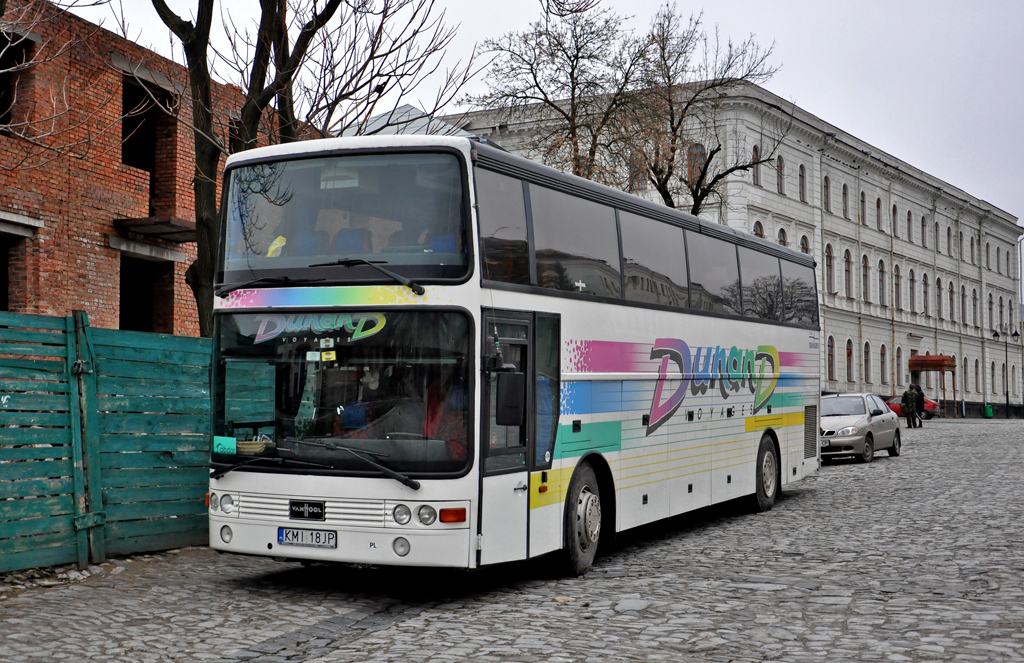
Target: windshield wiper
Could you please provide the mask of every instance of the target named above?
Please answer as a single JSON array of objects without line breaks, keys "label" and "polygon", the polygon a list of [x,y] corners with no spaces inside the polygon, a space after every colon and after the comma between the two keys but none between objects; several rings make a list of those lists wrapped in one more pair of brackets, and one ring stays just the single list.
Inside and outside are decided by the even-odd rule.
[{"label": "windshield wiper", "polygon": [[388,457],[384,453],[354,448],[338,444],[292,438],[285,440],[327,449],[344,451],[372,466],[390,478],[394,479],[414,490],[418,490],[420,486],[419,482],[372,459],[367,456]]},{"label": "windshield wiper", "polygon": [[323,281],[325,279],[319,278],[294,278],[286,276],[267,276],[253,279],[243,282],[222,285],[214,291],[215,296],[221,297],[238,289],[260,284],[282,284],[303,283]]},{"label": "windshield wiper", "polygon": [[333,468],[329,464],[297,460],[278,457],[256,456],[238,462],[228,466],[211,471],[210,476],[211,479],[217,479],[239,468],[256,462],[263,461],[279,465],[284,465],[285,463],[320,467]]},{"label": "windshield wiper", "polygon": [[332,266],[338,266],[351,267],[357,265],[366,265],[371,267],[401,284],[410,288],[416,295],[422,295],[426,292],[422,286],[409,279],[379,265],[383,264],[387,264],[387,261],[373,261],[357,258],[344,258],[335,261],[308,265],[309,268]]}]

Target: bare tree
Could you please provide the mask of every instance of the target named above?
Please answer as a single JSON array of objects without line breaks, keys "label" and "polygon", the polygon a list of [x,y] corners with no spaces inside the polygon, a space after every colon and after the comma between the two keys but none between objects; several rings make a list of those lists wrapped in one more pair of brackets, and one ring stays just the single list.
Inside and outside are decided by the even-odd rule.
[{"label": "bare tree", "polygon": [[[197,258],[185,274],[198,306],[201,335],[212,334],[213,280],[218,244],[217,174],[222,156],[261,145],[336,134],[344,130],[366,128],[370,117],[381,109],[381,99],[394,100],[392,108],[440,67],[439,62],[454,33],[434,10],[435,0],[302,0],[260,0],[261,11],[255,33],[226,19],[223,24],[229,37],[229,49],[218,54],[211,46],[214,0],[199,0],[194,22],[182,19],[161,0],[151,0],[161,18],[181,44],[189,71],[189,100],[191,118],[177,116],[193,130],[196,160],[194,181],[197,234]],[[239,116],[229,123],[228,140],[222,139],[226,108],[214,109],[212,103],[214,75],[210,61],[211,54],[232,72],[230,77],[242,89]],[[448,71],[428,115],[438,111],[455,96],[473,74],[471,57],[468,65]],[[165,112],[176,113],[178,109],[164,106]],[[378,132],[390,123],[373,126]]]},{"label": "bare tree", "polygon": [[[711,36],[704,31],[701,14],[691,15],[687,21],[677,11],[675,4],[665,3],[653,18],[648,36],[650,46],[642,66],[641,92],[633,96],[628,108],[619,115],[618,139],[613,146],[626,170],[631,171],[634,187],[639,179],[646,179],[667,206],[674,207],[688,200],[691,214],[699,214],[710,201],[720,196],[723,183],[731,175],[771,161],[788,128],[787,124],[765,121],[757,155],[740,143],[738,137],[729,135],[721,114],[730,96],[750,84],[760,84],[770,79],[778,69],[768,63],[774,46],[761,47],[752,36],[741,42],[722,41],[716,28]],[[727,135],[735,144],[728,146]]]},{"label": "bare tree", "polygon": [[624,18],[599,7],[599,0],[542,0],[542,16],[523,32],[511,32],[483,43],[482,50],[494,55],[487,78],[488,92],[466,100],[483,108],[498,110],[506,120],[527,119],[535,123],[535,140],[542,158],[546,163],[586,178],[609,182],[617,178],[617,165],[609,159],[613,123],[637,90],[648,41],[636,38],[623,28]]},{"label": "bare tree", "polygon": [[109,0],[66,0],[57,2],[44,0],[0,0],[0,132],[21,140],[7,141],[0,155],[0,170],[24,170],[42,167],[57,159],[68,157],[77,159],[94,158],[111,148],[97,147],[112,142],[98,140],[104,133],[120,130],[119,116],[112,118],[107,109],[109,103],[119,101],[113,93],[103,94],[66,77],[47,77],[45,83],[36,84],[36,93],[31,98],[24,96],[23,79],[44,64],[68,58],[73,49],[82,47],[100,27],[83,30],[76,23],[65,20],[68,12],[74,9],[106,4]]}]

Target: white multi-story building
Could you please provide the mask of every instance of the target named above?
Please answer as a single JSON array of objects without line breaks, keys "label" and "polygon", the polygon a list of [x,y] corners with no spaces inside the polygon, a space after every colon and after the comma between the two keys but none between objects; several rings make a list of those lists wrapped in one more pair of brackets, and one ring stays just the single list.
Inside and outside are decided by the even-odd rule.
[{"label": "white multi-story building", "polygon": [[[758,144],[769,135],[775,136],[774,160],[751,170],[738,172],[727,180],[720,200],[701,215],[816,255],[822,316],[822,386],[830,392],[873,391],[885,395],[902,393],[912,381],[908,363],[912,355],[949,355],[957,360],[956,393],[960,412],[979,414],[990,404],[1001,417],[1007,398],[1019,416],[1024,400],[1022,343],[1009,335],[1020,328],[1020,269],[1018,248],[1022,232],[1016,217],[873,146],[758,87],[749,86],[721,101],[720,132],[726,138],[722,161],[732,163],[741,149],[748,160],[756,151],[766,155],[774,146]],[[530,156],[535,119],[512,123],[493,110],[467,114],[458,127],[514,152]],[[919,379],[928,397],[943,398],[939,375],[925,372]],[[946,373],[946,398],[953,399],[952,375]]]}]

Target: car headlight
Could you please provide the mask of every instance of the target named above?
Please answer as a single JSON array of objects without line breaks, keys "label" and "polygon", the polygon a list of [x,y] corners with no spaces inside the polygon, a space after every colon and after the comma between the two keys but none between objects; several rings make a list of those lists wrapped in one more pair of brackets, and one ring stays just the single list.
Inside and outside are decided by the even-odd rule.
[{"label": "car headlight", "polygon": [[836,436],[846,436],[853,435],[857,433],[859,429],[854,426],[850,426],[852,427],[847,427],[839,430],[836,434]]}]

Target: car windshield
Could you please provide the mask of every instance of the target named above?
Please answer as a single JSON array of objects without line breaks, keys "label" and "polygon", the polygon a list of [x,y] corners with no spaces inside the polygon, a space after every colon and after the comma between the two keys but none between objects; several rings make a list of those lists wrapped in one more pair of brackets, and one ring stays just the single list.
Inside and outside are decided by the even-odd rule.
[{"label": "car windshield", "polygon": [[219,284],[246,283],[258,278],[268,284],[284,275],[347,282],[392,280],[365,264],[306,270],[311,265],[332,262],[340,258],[373,261],[409,278],[455,279],[464,276],[468,268],[462,167],[454,153],[401,153],[297,159],[234,168],[228,174],[224,258],[218,278]]},{"label": "car windshield", "polygon": [[[381,470],[366,462],[366,457],[390,470],[408,473],[452,473],[462,471],[469,461],[469,323],[465,314],[448,311],[353,311],[285,314],[273,312],[217,316],[218,355],[214,375],[215,433],[213,461],[230,464],[254,455],[297,462],[277,466],[319,466],[347,473],[379,474]],[[251,468],[267,466],[256,462]]]},{"label": "car windshield", "polygon": [[822,416],[830,416],[861,415],[866,414],[866,410],[863,398],[856,396],[845,397],[825,398],[821,399]]}]

